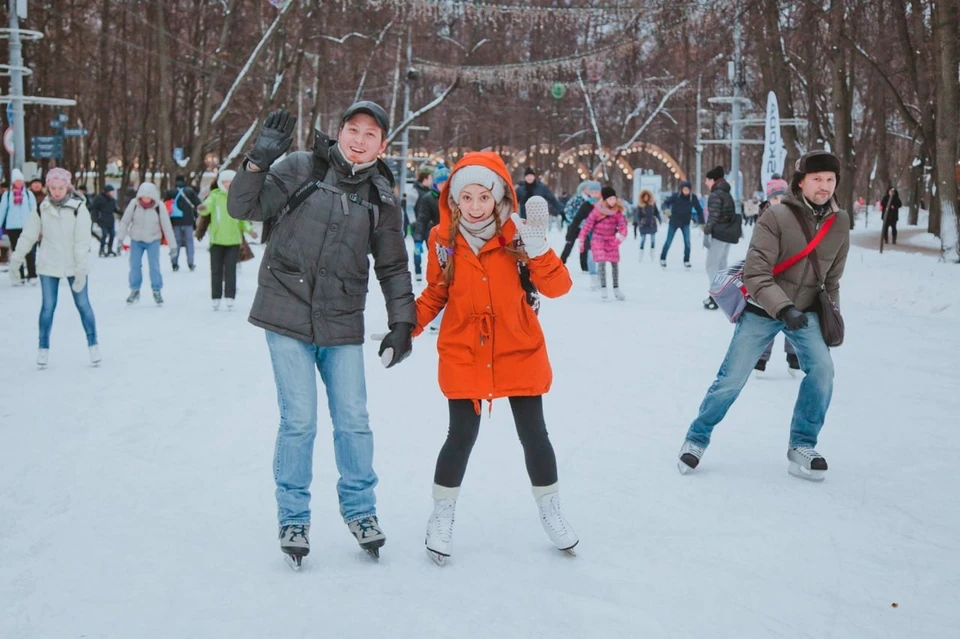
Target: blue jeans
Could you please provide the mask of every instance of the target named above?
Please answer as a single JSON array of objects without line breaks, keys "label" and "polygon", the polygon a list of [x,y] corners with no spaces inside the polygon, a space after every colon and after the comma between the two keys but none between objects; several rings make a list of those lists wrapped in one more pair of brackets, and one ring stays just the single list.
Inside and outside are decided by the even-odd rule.
[{"label": "blue jeans", "polygon": [[326,389],[329,409],[332,420],[335,458],[340,477],[337,486],[341,514],[347,523],[377,514],[374,490],[378,480],[372,466],[374,444],[367,411],[362,345],[320,347],[266,330],[266,338],[274,371],[280,415],[280,422],[274,458],[274,468],[279,525],[309,524],[311,513],[309,508],[314,442],[317,431],[318,407],[315,367],[319,372]]},{"label": "blue jeans", "polygon": [[422,257],[424,249],[424,241],[414,241],[414,259],[415,275],[422,275]]},{"label": "blue jeans", "polygon": [[163,285],[159,262],[160,240],[148,242],[131,241],[130,250],[130,263],[129,286],[131,290],[140,290],[142,283],[142,253],[147,252],[151,286],[152,290],[157,291],[161,290]]},{"label": "blue jeans", "polygon": [[595,275],[598,273],[596,263],[593,258],[592,251],[588,249],[586,252],[586,259],[588,271],[591,275]]},{"label": "blue jeans", "polygon": [[[725,416],[749,378],[754,367],[767,345],[785,327],[782,322],[745,311],[738,322],[725,358],[719,370],[717,378],[709,389],[701,405],[699,413],[687,432],[686,439],[705,447],[709,444],[713,429]],[[830,352],[823,339],[817,313],[807,313],[809,322],[806,328],[786,333],[795,348],[801,368],[806,375],[801,383],[792,418],[789,446],[815,447],[830,404],[833,390],[834,368]]]},{"label": "blue jeans", "polygon": [[690,245],[690,224],[679,227],[669,225],[667,236],[661,254],[660,259],[665,260],[675,235],[678,230],[682,233],[684,244],[684,263],[690,262],[691,243]]},{"label": "blue jeans", "polygon": [[182,226],[174,226],[174,235],[178,246],[176,256],[172,257],[172,263],[175,267],[178,263],[181,248],[186,248],[188,267],[194,267],[195,263],[195,252],[193,230],[191,226],[184,225]]},{"label": "blue jeans", "polygon": [[649,237],[651,245],[651,250],[655,249],[655,237],[656,237],[655,233],[641,233],[641,237],[640,250],[642,251],[644,250],[647,237]]},{"label": "blue jeans", "polygon": [[[40,279],[42,294],[42,304],[39,319],[39,348],[48,349],[54,314],[57,304],[60,278],[40,274]],[[96,325],[94,313],[88,297],[88,282],[81,292],[77,293],[70,289],[84,329],[87,337],[88,346],[97,345]],[[68,284],[72,287],[75,277],[67,277]]]}]

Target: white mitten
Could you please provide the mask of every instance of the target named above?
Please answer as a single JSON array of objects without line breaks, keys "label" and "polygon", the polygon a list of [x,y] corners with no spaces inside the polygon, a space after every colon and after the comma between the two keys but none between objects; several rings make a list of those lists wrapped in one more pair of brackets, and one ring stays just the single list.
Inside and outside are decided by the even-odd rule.
[{"label": "white mitten", "polygon": [[548,205],[545,199],[539,196],[534,196],[528,200],[525,207],[528,219],[524,220],[515,212],[511,217],[517,228],[528,256],[532,259],[542,256],[549,251],[546,235],[549,214]]},{"label": "white mitten", "polygon": [[84,289],[86,285],[86,281],[87,277],[85,273],[79,272],[74,276],[74,281],[71,288],[76,293],[81,293]]},{"label": "white mitten", "polygon": [[23,261],[11,256],[9,263],[9,274],[12,285],[16,286],[22,283],[22,279],[20,275],[20,268],[23,262]]}]

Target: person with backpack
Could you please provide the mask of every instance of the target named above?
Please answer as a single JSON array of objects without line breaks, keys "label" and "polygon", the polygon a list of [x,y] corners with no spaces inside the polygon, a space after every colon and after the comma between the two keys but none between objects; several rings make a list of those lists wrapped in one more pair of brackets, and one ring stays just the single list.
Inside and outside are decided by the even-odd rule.
[{"label": "person with backpack", "polygon": [[229,215],[227,210],[228,192],[237,171],[224,170],[219,173],[215,187],[199,208],[200,221],[196,233],[196,240],[201,241],[209,229],[210,239],[209,244],[210,250],[212,303],[214,312],[220,308],[221,300],[225,296],[228,311],[233,309],[236,296],[236,281],[237,265],[245,233],[255,234],[249,222],[235,219]]},{"label": "person with backpack", "polygon": [[[10,238],[11,251],[15,252],[27,221],[38,208],[36,197],[26,186],[23,174],[20,170],[15,168],[12,172],[12,187],[0,196],[0,226]],[[25,254],[25,267],[18,267],[19,282],[25,278],[32,283],[37,279],[35,252],[31,250]]]},{"label": "person with backpack", "polygon": [[628,233],[624,208],[612,187],[608,185],[602,188],[600,198],[580,229],[579,237],[581,255],[589,250],[596,264],[602,300],[607,298],[606,273],[606,264],[610,262],[613,292],[617,300],[624,301],[625,297],[619,286],[619,265],[620,257],[619,246],[626,238]]},{"label": "person with backpack", "polygon": [[425,544],[427,554],[440,565],[451,555],[455,510],[470,454],[479,432],[483,402],[508,397],[524,453],[526,467],[542,525],[550,541],[560,550],[571,551],[580,540],[561,512],[556,457],[545,426],[543,397],[551,387],[552,373],[538,316],[539,294],[552,298],[563,296],[573,287],[570,275],[546,240],[550,204],[543,198],[535,195],[526,200],[527,221],[519,218],[516,192],[511,184],[509,171],[500,156],[493,152],[470,152],[458,162],[440,196],[440,223],[430,234],[428,244],[431,257],[427,271],[427,285],[416,302],[418,335],[445,308],[437,344],[439,355],[439,384],[449,406],[449,429],[435,466],[433,489],[434,510],[428,520]]},{"label": "person with backpack", "polygon": [[[200,205],[200,200],[195,190],[187,185],[185,177],[179,174],[175,179],[175,185],[170,212],[170,218],[178,247],[186,248],[188,267],[191,272],[195,270],[194,230],[197,223],[197,210]],[[179,271],[179,249],[175,253],[171,250],[171,259],[173,272]]]},{"label": "person with backpack", "polygon": [[660,212],[654,200],[653,193],[646,188],[639,193],[639,202],[635,212],[635,219],[641,235],[640,250],[640,261],[642,262],[645,249],[645,246],[648,236],[650,241],[650,260],[654,261],[656,233],[661,222]]},{"label": "person with backpack", "polygon": [[130,264],[129,283],[130,293],[126,301],[128,305],[136,304],[140,298],[140,289],[143,280],[142,273],[143,253],[147,254],[152,292],[156,305],[163,305],[161,291],[163,284],[159,261],[161,238],[166,239],[171,259],[178,253],[178,246],[170,219],[160,199],[158,189],[153,183],[143,182],[138,188],[135,199],[129,203],[121,220],[118,234],[121,245],[130,237]]},{"label": "person with backpack", "polygon": [[416,311],[400,207],[391,170],[379,157],[386,149],[390,118],[379,104],[362,100],[349,107],[342,116],[336,141],[316,130],[313,150],[293,152],[274,164],[291,147],[296,119],[283,109],[269,113],[252,150],[247,155],[228,192],[227,210],[233,218],[254,221],[276,218],[260,267],[257,291],[248,320],[264,330],[276,383],[280,418],[274,462],[279,548],[297,568],[310,550],[309,532],[311,523],[310,492],[318,415],[316,374],[319,370],[326,392],[333,429],[333,449],[340,475],[337,485],[341,518],[360,547],[376,558],[387,539],[377,517],[375,489],[378,479],[373,467],[374,440],[366,405],[366,380],[364,370],[364,321],[371,256],[386,306],[389,331],[379,346],[380,361],[390,368],[405,360],[412,350],[412,332],[416,322]]},{"label": "person with backpack", "polygon": [[[709,282],[711,286],[717,273],[726,269],[730,248],[739,241],[742,235],[742,223],[736,209],[736,205],[731,193],[731,186],[725,178],[725,169],[721,166],[717,166],[706,173],[705,182],[710,191],[707,203],[707,219],[704,230],[705,241],[708,245],[706,268]],[[713,298],[708,296],[703,302],[704,309],[717,311],[718,307]]]},{"label": "person with backpack", "polygon": [[59,167],[50,170],[45,177],[49,194],[37,210],[30,211],[17,247],[10,259],[10,276],[15,284],[21,279],[20,267],[42,235],[43,240],[39,246],[37,265],[42,291],[42,302],[39,320],[39,346],[37,364],[39,368],[45,368],[49,361],[50,337],[55,310],[57,305],[60,280],[67,279],[86,335],[91,363],[97,367],[101,360],[98,344],[95,316],[89,300],[87,276],[89,272],[88,266],[90,215],[83,198],[72,189],[72,177],[69,171]]}]

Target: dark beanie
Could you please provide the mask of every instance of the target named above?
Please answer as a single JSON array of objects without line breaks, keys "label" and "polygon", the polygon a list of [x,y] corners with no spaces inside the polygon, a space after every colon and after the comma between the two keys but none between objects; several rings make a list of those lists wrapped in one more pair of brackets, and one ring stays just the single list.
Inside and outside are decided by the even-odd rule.
[{"label": "dark beanie", "polygon": [[706,173],[706,178],[713,180],[719,180],[724,178],[725,171],[723,166],[717,166]]},{"label": "dark beanie", "polygon": [[528,175],[532,175],[537,176],[536,172],[533,168],[528,166],[526,168],[524,172],[524,176]]},{"label": "dark beanie", "polygon": [[605,200],[610,197],[616,197],[616,192],[613,187],[609,186],[604,186],[601,190],[601,199]]},{"label": "dark beanie", "polygon": [[103,193],[107,193],[115,191],[115,187],[111,184],[107,184],[105,187]]}]

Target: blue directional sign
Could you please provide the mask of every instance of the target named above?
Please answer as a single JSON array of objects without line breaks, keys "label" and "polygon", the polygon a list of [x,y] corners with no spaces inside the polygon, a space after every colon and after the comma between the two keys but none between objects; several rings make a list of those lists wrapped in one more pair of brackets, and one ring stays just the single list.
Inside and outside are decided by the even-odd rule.
[{"label": "blue directional sign", "polygon": [[36,159],[54,158],[61,159],[63,155],[63,138],[59,136],[31,136],[31,156]]},{"label": "blue directional sign", "polygon": [[82,137],[88,135],[88,130],[85,128],[78,129],[63,129],[63,135],[67,137]]},{"label": "blue directional sign", "polygon": [[7,108],[7,118],[9,126],[13,126],[14,122],[14,106],[12,102],[9,102]]}]

